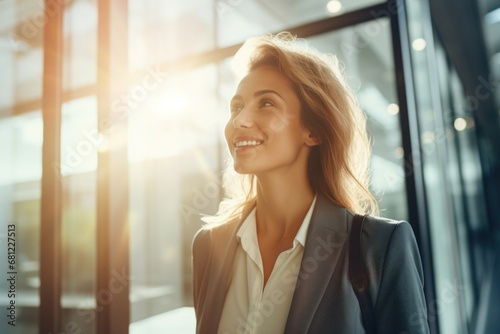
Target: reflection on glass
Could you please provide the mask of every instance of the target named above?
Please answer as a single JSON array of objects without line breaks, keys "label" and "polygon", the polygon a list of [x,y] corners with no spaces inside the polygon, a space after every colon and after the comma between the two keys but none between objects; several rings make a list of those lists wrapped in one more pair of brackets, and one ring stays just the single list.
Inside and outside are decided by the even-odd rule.
[{"label": "reflection on glass", "polygon": [[[139,100],[131,106],[129,118],[129,162],[134,163],[142,161],[176,156],[183,152],[205,145],[216,145],[216,138],[215,134],[219,126],[219,119],[212,114],[216,109],[216,97],[215,93],[216,71],[215,65],[211,65],[185,74],[167,78],[158,85],[148,89],[144,99]],[[135,85],[131,85],[130,91],[134,90]]]},{"label": "reflection on glass", "polygon": [[[158,87],[148,92],[148,97],[132,109],[130,115],[129,160],[130,164],[131,258],[133,280],[131,294],[133,331],[153,324],[154,320],[167,322],[172,309],[180,312],[182,306],[191,305],[191,287],[190,248],[193,235],[200,226],[199,214],[213,214],[220,199],[220,172],[228,155],[223,137],[223,128],[229,116],[229,99],[234,93],[236,83],[229,67],[229,59],[216,66],[208,66],[168,79]],[[407,219],[400,129],[398,123],[398,108],[394,85],[394,69],[391,56],[391,44],[388,21],[379,20],[310,39],[311,45],[323,51],[336,53],[344,63],[364,109],[368,116],[369,128],[374,141],[373,172],[373,189],[381,198],[381,206],[384,215],[399,219]],[[192,323],[192,313],[181,313],[187,327]],[[159,314],[148,322],[142,320]]]},{"label": "reflection on glass", "polygon": [[95,84],[97,77],[97,9],[97,2],[86,0],[76,0],[67,3],[63,17],[64,21],[63,28],[64,35],[63,86],[64,89],[76,89]]},{"label": "reflection on glass", "polygon": [[454,194],[455,208],[460,213],[456,215],[461,218],[458,223],[458,236],[460,248],[460,256],[463,284],[469,288],[464,291],[465,308],[468,322],[472,323],[477,308],[475,302],[480,292],[477,283],[483,279],[488,264],[484,246],[485,242],[479,238],[473,238],[474,235],[487,235],[483,232],[488,230],[483,183],[483,179],[475,130],[475,126],[471,111],[467,110],[463,87],[454,68],[450,69],[449,81],[454,114],[465,120],[465,128],[461,131],[454,134],[453,148],[456,152],[457,159],[458,173],[460,180],[461,192]]},{"label": "reflection on glass", "polygon": [[85,333],[93,333],[95,325],[95,302],[96,256],[96,185],[97,153],[100,139],[97,135],[97,101],[94,96],[63,103],[62,114],[61,137],[61,159],[60,166],[62,177],[62,215],[61,219],[62,229],[62,285],[63,328],[67,325],[79,329]]},{"label": "reflection on glass", "polygon": [[394,67],[392,59],[392,46],[389,23],[387,19],[380,19],[309,39],[311,45],[321,51],[335,54],[339,60],[345,67],[345,71],[351,86],[355,91],[361,106],[367,117],[368,130],[373,144],[372,150],[373,154],[371,163],[372,175],[372,190],[378,199],[382,215],[396,219],[408,219],[407,215],[404,166],[401,138],[401,132],[398,118],[399,108],[396,95]]},{"label": "reflection on glass", "polygon": [[[16,271],[16,293],[15,298],[8,298],[8,292],[10,285],[5,278],[1,280],[0,289],[0,308],[5,311],[11,300],[16,302],[16,323],[15,330],[24,333],[38,333],[38,308],[40,303],[39,296],[39,257],[41,176],[42,168],[41,164],[42,148],[42,123],[41,112],[37,111],[18,116],[0,120],[0,185],[0,227],[1,231],[0,244],[4,248],[1,253],[7,255],[7,231],[8,225],[15,225],[16,259],[13,271],[9,268],[6,255],[0,259],[0,270],[4,273]],[[2,333],[8,333],[13,327],[9,326],[5,317],[0,323],[0,329]]]},{"label": "reflection on glass", "polygon": [[[97,134],[97,100],[95,95],[66,102],[62,105],[60,162],[57,164],[61,174],[62,193],[62,292],[61,305],[63,309],[62,318],[62,328],[69,329],[75,332],[95,333],[96,304],[95,299],[96,263],[96,187],[97,154],[104,139]],[[63,30],[64,34],[63,90],[74,90],[90,86],[96,83],[97,75],[97,1],[77,0],[69,3],[65,6]]]},{"label": "reflection on glass", "polygon": [[[451,151],[446,149],[446,144],[453,141],[453,123],[449,121],[452,113],[452,107],[449,102],[449,78],[443,53],[438,44],[434,45],[437,51],[435,55],[440,83],[439,87],[433,86],[429,71],[430,61],[434,61],[425,50],[429,50],[429,42],[433,36],[425,36],[424,26],[422,21],[423,13],[422,2],[412,0],[408,3],[409,23],[409,38],[413,41],[412,48],[412,61],[421,145],[423,168],[429,214],[431,239],[436,291],[436,298],[428,312],[430,323],[439,320],[440,333],[467,333],[466,322],[463,304],[464,298],[464,281],[460,271],[460,264],[456,253],[464,251],[457,239],[461,214],[454,211],[453,200],[452,196],[456,196],[461,193],[459,184],[455,184],[457,176],[457,161]],[[433,93],[430,89],[439,89],[442,101],[433,100]],[[452,287],[458,292],[452,298],[444,297]],[[444,112],[437,114],[435,110]],[[467,285],[465,289],[471,289]]]},{"label": "reflection on glass", "polygon": [[[229,116],[229,100],[234,93],[236,83],[227,59],[219,64],[207,66],[168,78],[157,87],[148,91],[147,97],[131,109],[129,127],[131,257],[132,275],[131,296],[132,318],[131,331],[154,327],[158,323],[166,324],[176,311],[186,328],[193,324],[193,314],[181,308],[191,305],[191,240],[200,226],[200,214],[214,214],[220,199],[220,172],[224,167],[228,154],[223,136],[223,129]],[[379,196],[384,215],[399,219],[407,219],[401,137],[398,120],[398,107],[394,84],[394,67],[392,62],[389,26],[385,19],[312,38],[309,43],[322,51],[336,53],[344,64],[368,118],[369,127],[374,143],[372,188]],[[377,36],[366,37],[367,31],[372,32],[378,30]],[[367,39],[361,44],[353,43],[363,38]]]},{"label": "reflection on glass", "polygon": [[[190,254],[192,236],[200,226],[199,213],[215,213],[220,191],[216,171],[220,169],[218,157],[219,134],[222,130],[217,114],[218,103],[216,94],[217,66],[210,65],[183,74],[166,78],[158,85],[148,90],[146,98],[136,103],[130,111],[129,122],[129,138],[130,226],[130,255],[132,280],[130,297],[131,305],[131,330],[139,332],[147,327],[141,320],[158,315],[171,319],[166,312],[191,304]],[[192,324],[193,316],[189,312],[187,324]],[[178,319],[169,325],[179,324]],[[172,327],[168,327],[166,331],[173,331]],[[131,85],[130,91],[134,90],[135,85]]]},{"label": "reflection on glass", "polygon": [[221,47],[239,43],[250,37],[271,32],[277,32],[288,28],[337,15],[343,14],[367,6],[384,2],[379,0],[372,0],[328,1],[323,0],[301,1],[296,0],[290,1],[286,0],[270,1],[222,0],[220,1],[215,1],[216,5],[217,29],[217,45]]},{"label": "reflection on glass", "polygon": [[[13,271],[17,272],[15,297],[9,299],[10,284],[4,276],[0,282],[0,307],[3,311],[0,326],[0,333],[20,332],[30,334],[38,333],[38,310],[40,303],[39,297],[40,211],[43,127],[39,101],[42,91],[43,48],[44,20],[47,13],[42,2],[34,0],[20,0],[18,1],[0,1],[0,125],[0,238],[1,254],[7,255],[7,237],[8,225],[15,225],[16,251],[16,260]],[[16,304],[16,327],[8,325],[7,307],[13,299]],[[5,274],[12,270],[8,267],[7,256],[0,258],[0,271]]]},{"label": "reflection on glass", "polygon": [[[372,171],[372,190],[379,199],[379,204],[383,215],[396,219],[408,219],[407,214],[404,168],[401,134],[398,118],[399,108],[397,101],[394,76],[394,66],[392,60],[392,47],[388,20],[381,19],[308,39],[309,45],[321,51],[334,54],[344,66],[349,84],[355,90],[360,103],[368,118],[368,130],[371,135],[373,144]],[[228,112],[229,101],[234,92],[236,84],[230,70],[229,61],[224,61],[221,66],[220,93],[225,104],[223,109]]]},{"label": "reflection on glass", "polygon": [[61,140],[61,159],[60,164],[61,174],[65,176],[90,172],[94,172],[97,168],[97,152],[104,139],[98,134],[96,117],[97,109],[97,101],[95,97],[87,97],[77,100],[73,100],[63,104],[62,111]]},{"label": "reflection on glass", "polygon": [[[0,78],[0,116],[9,116],[16,105],[22,102],[32,101],[41,98],[42,90],[43,46],[44,18],[46,14],[43,3],[35,0],[24,0],[20,1],[0,1],[0,64],[2,64],[2,74]],[[26,112],[31,110],[22,110]]]},{"label": "reflection on glass", "polygon": [[189,1],[181,0],[164,1],[160,0],[130,0],[128,4],[129,8],[129,69],[133,71],[151,65],[167,62],[197,53],[209,50],[214,48],[214,0],[193,0]]}]

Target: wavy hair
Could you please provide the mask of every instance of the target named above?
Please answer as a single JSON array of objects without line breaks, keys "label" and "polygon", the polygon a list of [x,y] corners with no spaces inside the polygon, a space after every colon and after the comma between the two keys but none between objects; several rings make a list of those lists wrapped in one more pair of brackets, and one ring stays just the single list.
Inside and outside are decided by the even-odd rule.
[{"label": "wavy hair", "polygon": [[[308,177],[313,190],[339,205],[358,213],[378,214],[378,204],[369,189],[371,145],[366,130],[366,117],[359,106],[356,97],[347,84],[343,72],[337,59],[334,55],[322,53],[308,46],[304,40],[296,38],[286,31],[275,35],[268,35],[248,39],[238,51],[233,59],[232,65],[238,79],[241,80],[249,71],[264,65],[275,67],[291,82],[301,103],[301,120],[304,126],[309,129],[321,144],[311,148],[308,164]],[[241,175],[234,172],[231,159],[223,176],[223,185],[227,196],[220,204],[217,214],[211,217],[203,217],[204,221],[214,224],[220,224],[240,217],[246,207],[251,207],[256,199],[256,177],[252,175]]]}]

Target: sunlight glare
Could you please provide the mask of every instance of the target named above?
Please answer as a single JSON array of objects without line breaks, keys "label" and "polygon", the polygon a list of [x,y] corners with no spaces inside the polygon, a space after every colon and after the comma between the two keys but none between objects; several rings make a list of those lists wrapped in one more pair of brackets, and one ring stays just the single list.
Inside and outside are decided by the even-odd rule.
[{"label": "sunlight glare", "polygon": [[186,95],[184,92],[177,90],[172,90],[167,92],[163,97],[159,97],[152,101],[152,108],[153,112],[156,116],[160,118],[164,118],[169,116],[178,114],[185,110],[188,105],[188,100]]}]

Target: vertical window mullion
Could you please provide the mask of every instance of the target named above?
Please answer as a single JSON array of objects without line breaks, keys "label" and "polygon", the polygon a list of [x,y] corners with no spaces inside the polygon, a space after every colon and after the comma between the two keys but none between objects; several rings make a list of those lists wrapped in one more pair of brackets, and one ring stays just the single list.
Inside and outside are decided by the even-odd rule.
[{"label": "vertical window mullion", "polygon": [[40,243],[40,288],[39,333],[61,333],[61,256],[61,186],[60,161],[62,86],[63,22],[64,4],[47,0],[46,6],[51,8],[51,15],[45,15],[46,22],[44,33],[44,58],[42,108],[43,126],[41,216]]},{"label": "vertical window mullion", "polygon": [[[419,247],[424,271],[424,288],[428,309],[435,306],[436,294],[434,283],[434,275],[428,216],[427,211],[423,168],[420,153],[420,143],[416,113],[416,104],[411,64],[410,47],[407,26],[406,9],[403,1],[398,1],[396,6],[390,7],[397,8],[397,12],[391,15],[391,24],[398,99],[400,107],[400,124],[402,132],[402,139],[404,152],[405,170],[405,176],[410,222],[414,230]],[[429,319],[430,333],[439,333],[438,319]],[[389,0],[388,7],[394,0]]]},{"label": "vertical window mullion", "polygon": [[96,330],[98,334],[127,334],[130,320],[129,293],[130,288],[129,267],[128,176],[127,141],[128,125],[128,110],[114,110],[118,102],[127,93],[128,71],[128,0],[104,0],[98,2],[98,127],[101,140],[98,157],[97,186],[97,249]]}]

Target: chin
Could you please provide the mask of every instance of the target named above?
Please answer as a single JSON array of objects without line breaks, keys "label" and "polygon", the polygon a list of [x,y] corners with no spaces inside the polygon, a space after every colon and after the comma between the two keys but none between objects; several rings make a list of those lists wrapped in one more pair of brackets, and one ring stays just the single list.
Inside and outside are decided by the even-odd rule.
[{"label": "chin", "polygon": [[233,167],[236,172],[236,173],[244,175],[251,174],[255,174],[255,170],[248,166],[243,166],[245,165],[235,163],[233,166]]},{"label": "chin", "polygon": [[239,167],[235,166],[234,169],[236,172],[236,173],[244,175],[248,174],[252,174],[251,172],[244,168],[240,166]]}]

